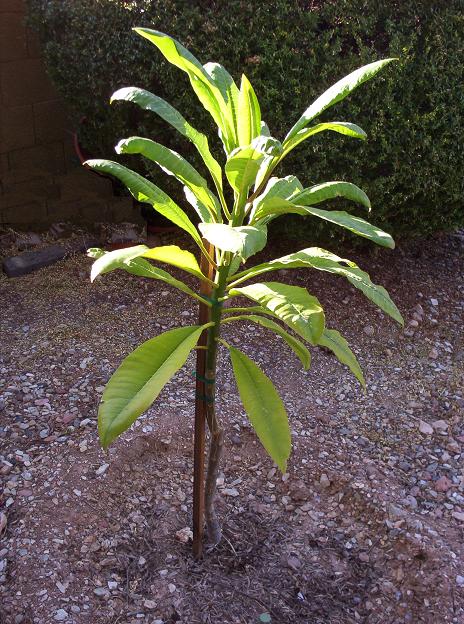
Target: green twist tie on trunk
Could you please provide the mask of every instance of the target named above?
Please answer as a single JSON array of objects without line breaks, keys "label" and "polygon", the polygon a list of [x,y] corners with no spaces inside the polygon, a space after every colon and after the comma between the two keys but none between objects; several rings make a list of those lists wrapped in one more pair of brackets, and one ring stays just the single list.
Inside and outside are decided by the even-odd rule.
[{"label": "green twist tie on trunk", "polygon": [[206,384],[214,384],[215,382],[215,378],[209,379],[206,378],[197,374],[196,371],[192,371],[192,376]]},{"label": "green twist tie on trunk", "polygon": [[203,402],[211,404],[214,403],[214,399],[212,398],[202,394],[196,393],[196,399],[203,401]]},{"label": "green twist tie on trunk", "polygon": [[222,306],[224,302],[222,301],[217,301],[216,299],[209,297],[205,295],[201,295],[203,299],[204,299],[209,302],[212,306],[213,307],[222,307]]}]

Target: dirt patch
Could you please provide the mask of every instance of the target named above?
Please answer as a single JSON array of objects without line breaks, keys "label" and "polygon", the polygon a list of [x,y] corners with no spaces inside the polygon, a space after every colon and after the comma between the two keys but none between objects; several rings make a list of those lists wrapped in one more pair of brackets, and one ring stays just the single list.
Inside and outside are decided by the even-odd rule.
[{"label": "dirt patch", "polygon": [[[161,285],[115,273],[88,284],[88,260],[78,256],[17,280],[0,279],[3,330],[0,365],[0,471],[3,482],[2,509],[7,522],[0,551],[1,622],[16,624],[64,622],[102,624],[131,623],[248,624],[271,620],[272,624],[337,624],[464,623],[464,476],[463,472],[464,342],[462,324],[464,305],[464,241],[455,235],[371,257],[354,258],[388,289],[407,320],[406,331],[399,330],[340,278],[302,270],[285,275],[285,280],[310,289],[326,307],[328,325],[339,328],[357,353],[369,384],[366,395],[330,354],[315,349],[311,370],[303,373],[294,357],[264,329],[245,325],[250,341],[243,347],[276,383],[289,412],[293,434],[293,452],[287,475],[280,475],[258,444],[241,408],[226,355],[220,354],[219,407],[227,432],[219,506],[226,538],[199,563],[191,559],[190,548],[175,533],[191,525],[192,465],[193,357],[162,393],[153,408],[105,454],[98,448],[96,412],[103,385],[124,355],[142,341],[176,325],[196,323],[196,312],[185,297]],[[234,327],[225,327],[225,337],[234,344]],[[265,256],[275,257],[289,251],[280,246]]]}]

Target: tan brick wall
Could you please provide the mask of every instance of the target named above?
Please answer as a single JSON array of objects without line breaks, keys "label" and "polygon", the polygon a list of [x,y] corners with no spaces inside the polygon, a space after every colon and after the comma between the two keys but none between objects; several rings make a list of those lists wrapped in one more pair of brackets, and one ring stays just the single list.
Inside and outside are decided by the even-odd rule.
[{"label": "tan brick wall", "polygon": [[55,221],[73,221],[77,223],[90,223],[94,221],[128,220],[139,221],[138,211],[132,208],[130,201],[121,201],[113,197],[110,182],[83,168],[73,154],[72,137],[73,128],[67,118],[65,108],[48,77],[40,52],[40,46],[35,36],[25,25],[25,8],[23,0],[0,0],[0,227],[45,227]]}]

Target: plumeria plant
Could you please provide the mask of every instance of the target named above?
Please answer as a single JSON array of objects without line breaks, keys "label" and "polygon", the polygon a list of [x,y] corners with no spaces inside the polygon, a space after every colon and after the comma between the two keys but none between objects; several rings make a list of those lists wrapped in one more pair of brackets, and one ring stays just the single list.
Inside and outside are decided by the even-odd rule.
[{"label": "plumeria plant", "polygon": [[[306,267],[342,276],[401,325],[404,320],[385,289],[373,283],[368,275],[353,262],[321,248],[309,247],[288,255],[246,268],[242,266],[266,245],[268,223],[286,213],[322,219],[389,249],[395,247],[391,236],[365,220],[346,212],[318,207],[325,201],[342,197],[371,210],[370,200],[359,187],[344,181],[329,181],[305,188],[295,176],[277,177],[272,174],[288,153],[315,134],[330,131],[364,141],[366,134],[358,125],[341,121],[310,123],[324,111],[339,102],[395,59],[385,59],[363,66],[337,82],[307,108],[282,141],[273,137],[262,118],[258,99],[248,79],[243,74],[239,87],[223,66],[213,63],[202,64],[183,46],[168,35],[146,28],[136,28],[135,32],[156,46],[168,61],[186,73],[197,97],[216,123],[225,154],[223,168],[210,151],[207,137],[192,127],[175,108],[162,99],[141,88],[129,87],[118,90],[110,101],[129,101],[160,116],[194,145],[211,176],[212,188],[201,174],[179,154],[150,139],[136,136],[121,140],[116,147],[117,154],[138,154],[153,162],[183,185],[186,200],[199,217],[198,227],[174,201],[152,182],[115,161],[91,160],[86,163],[92,170],[117,177],[138,201],[145,202],[191,236],[198,248],[200,261],[193,253],[173,245],[150,248],[144,245],[108,252],[96,248],[88,251],[95,258],[90,279],[116,269],[170,284],[200,303],[200,324],[172,329],[143,343],[126,357],[108,382],[102,397],[98,417],[100,441],[105,449],[151,406],[166,383],[184,365],[193,348],[203,357],[203,367],[197,368],[197,387],[204,390],[196,398],[203,406],[209,433],[209,457],[204,496],[205,514],[209,542],[216,545],[222,536],[214,505],[218,471],[223,445],[223,426],[215,410],[217,352],[220,346],[228,350],[241,401],[259,440],[281,471],[285,471],[291,448],[290,428],[285,408],[274,385],[252,359],[220,337],[222,324],[253,322],[277,334],[298,357],[304,369],[310,368],[310,347],[322,346],[331,350],[364,387],[365,383],[360,365],[341,333],[326,326],[323,308],[317,298],[304,288],[275,281],[256,281],[259,276],[278,270]],[[197,292],[156,264],[168,264],[183,270],[199,280]],[[226,193],[225,182],[232,188]]]}]

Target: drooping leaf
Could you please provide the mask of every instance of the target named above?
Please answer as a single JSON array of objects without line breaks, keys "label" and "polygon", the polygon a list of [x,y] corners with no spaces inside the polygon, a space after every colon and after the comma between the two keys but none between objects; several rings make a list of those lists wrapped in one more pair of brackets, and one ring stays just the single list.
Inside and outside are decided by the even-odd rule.
[{"label": "drooping leaf", "polygon": [[183,210],[167,195],[155,185],[140,175],[114,161],[96,159],[86,161],[84,164],[96,171],[102,172],[115,177],[122,181],[130,192],[138,201],[147,203],[153,206],[155,210],[179,227],[190,234],[197,243],[202,246],[201,238],[193,224]]},{"label": "drooping leaf", "polygon": [[243,73],[238,100],[238,146],[244,146],[249,145],[253,139],[261,134],[261,113],[259,103],[254,90],[247,77]]},{"label": "drooping leaf", "polygon": [[348,367],[364,388],[366,387],[364,376],[356,357],[349,347],[349,346],[345,338],[336,330],[326,328],[319,340],[319,345],[329,348],[336,356],[340,362],[348,366]]},{"label": "drooping leaf", "polygon": [[202,326],[190,326],[173,329],[145,342],[126,357],[110,379],[103,394],[98,415],[98,424],[100,440],[103,448],[107,448],[116,437],[129,428],[132,424],[154,401],[164,386],[170,379],[185,363],[190,352],[196,344],[201,333],[209,324]]},{"label": "drooping leaf", "polygon": [[342,100],[346,97],[359,86],[376,75],[384,66],[397,59],[389,58],[368,64],[356,70],[343,78],[333,85],[318,98],[311,105],[303,114],[286,136],[285,141],[293,137],[313,119],[329,107]]},{"label": "drooping leaf", "polygon": [[238,320],[251,321],[273,331],[275,333],[282,337],[284,341],[288,344],[300,360],[303,366],[306,370],[310,368],[311,357],[310,353],[306,346],[299,340],[284,330],[281,326],[270,319],[265,317],[251,314],[244,314],[244,315],[229,317],[223,319],[222,322],[229,322]]},{"label": "drooping leaf", "polygon": [[332,181],[313,186],[303,190],[292,197],[292,204],[303,206],[311,206],[329,200],[337,198],[344,198],[360,204],[370,210],[371,206],[370,201],[365,192],[357,186],[351,183],[342,181]]},{"label": "drooping leaf", "polygon": [[260,304],[263,308],[268,310],[275,316],[286,324],[299,335],[313,345],[317,343],[324,329],[324,312],[317,298],[309,294],[306,289],[277,282],[264,282],[242,287],[230,289],[229,294],[233,296],[242,295]]},{"label": "drooping leaf", "polygon": [[117,90],[112,96],[111,101],[120,100],[129,101],[135,103],[143,109],[151,111],[158,115],[177,130],[194,145],[202,158],[212,177],[218,191],[222,191],[222,173],[220,165],[212,155],[210,151],[207,137],[203,134],[192,127],[177,110],[164,100],[143,89],[132,87],[128,87]]},{"label": "drooping leaf", "polygon": [[146,28],[134,28],[134,31],[155,45],[170,63],[187,73],[193,90],[204,107],[211,115],[223,134],[228,151],[233,146],[234,132],[229,123],[228,118],[223,112],[226,105],[219,89],[198,60],[181,44],[176,40],[162,32]]},{"label": "drooping leaf", "polygon": [[250,358],[236,348],[228,345],[235,377],[241,400],[252,425],[265,449],[284,474],[286,470],[286,465],[291,449],[291,438],[287,415],[283,403],[272,382]]},{"label": "drooping leaf", "polygon": [[264,226],[239,226],[235,227],[224,224],[214,224],[200,223],[198,226],[204,237],[207,240],[217,248],[223,251],[228,251],[238,255],[244,262],[248,258],[264,248],[267,241],[267,228]]},{"label": "drooping leaf", "polygon": [[222,210],[217,199],[214,195],[207,187],[207,182],[196,170],[191,164],[175,151],[149,139],[138,137],[129,137],[131,138],[121,140],[117,145],[115,149],[117,153],[130,154],[139,154],[159,165],[167,174],[173,176],[189,188],[199,201],[207,207],[212,219],[216,219]]},{"label": "drooping leaf", "polygon": [[363,219],[352,215],[344,211],[328,211],[315,208],[311,206],[301,207],[306,213],[342,227],[381,246],[393,249],[395,245],[393,237],[376,226],[371,224]]},{"label": "drooping leaf", "polygon": [[304,128],[283,143],[283,153],[282,157],[286,155],[299,144],[311,136],[324,131],[330,131],[334,132],[362,140],[365,140],[367,135],[360,127],[355,124],[347,122],[338,122],[336,121],[317,124],[309,128]]},{"label": "drooping leaf", "polygon": [[206,280],[206,277],[202,273],[196,257],[190,252],[175,245],[153,247],[144,252],[142,257],[149,259],[172,265],[182,269],[193,275],[201,280]]},{"label": "drooping leaf", "polygon": [[88,255],[97,259],[92,266],[91,273],[91,279],[92,281],[99,275],[118,269],[120,269],[137,276],[160,280],[180,290],[206,305],[210,305],[206,300],[196,293],[183,282],[175,278],[167,272],[153,265],[141,256],[150,250],[144,245],[134,247],[106,252],[102,250],[95,249],[89,250]]},{"label": "drooping leaf", "polygon": [[267,272],[276,270],[306,267],[324,271],[345,277],[369,299],[399,323],[403,325],[403,319],[398,309],[387,292],[383,287],[373,283],[367,273],[363,271],[352,261],[342,258],[323,249],[314,247],[305,249],[271,261],[250,268],[233,276],[233,283],[228,287],[232,289],[242,282]]}]

